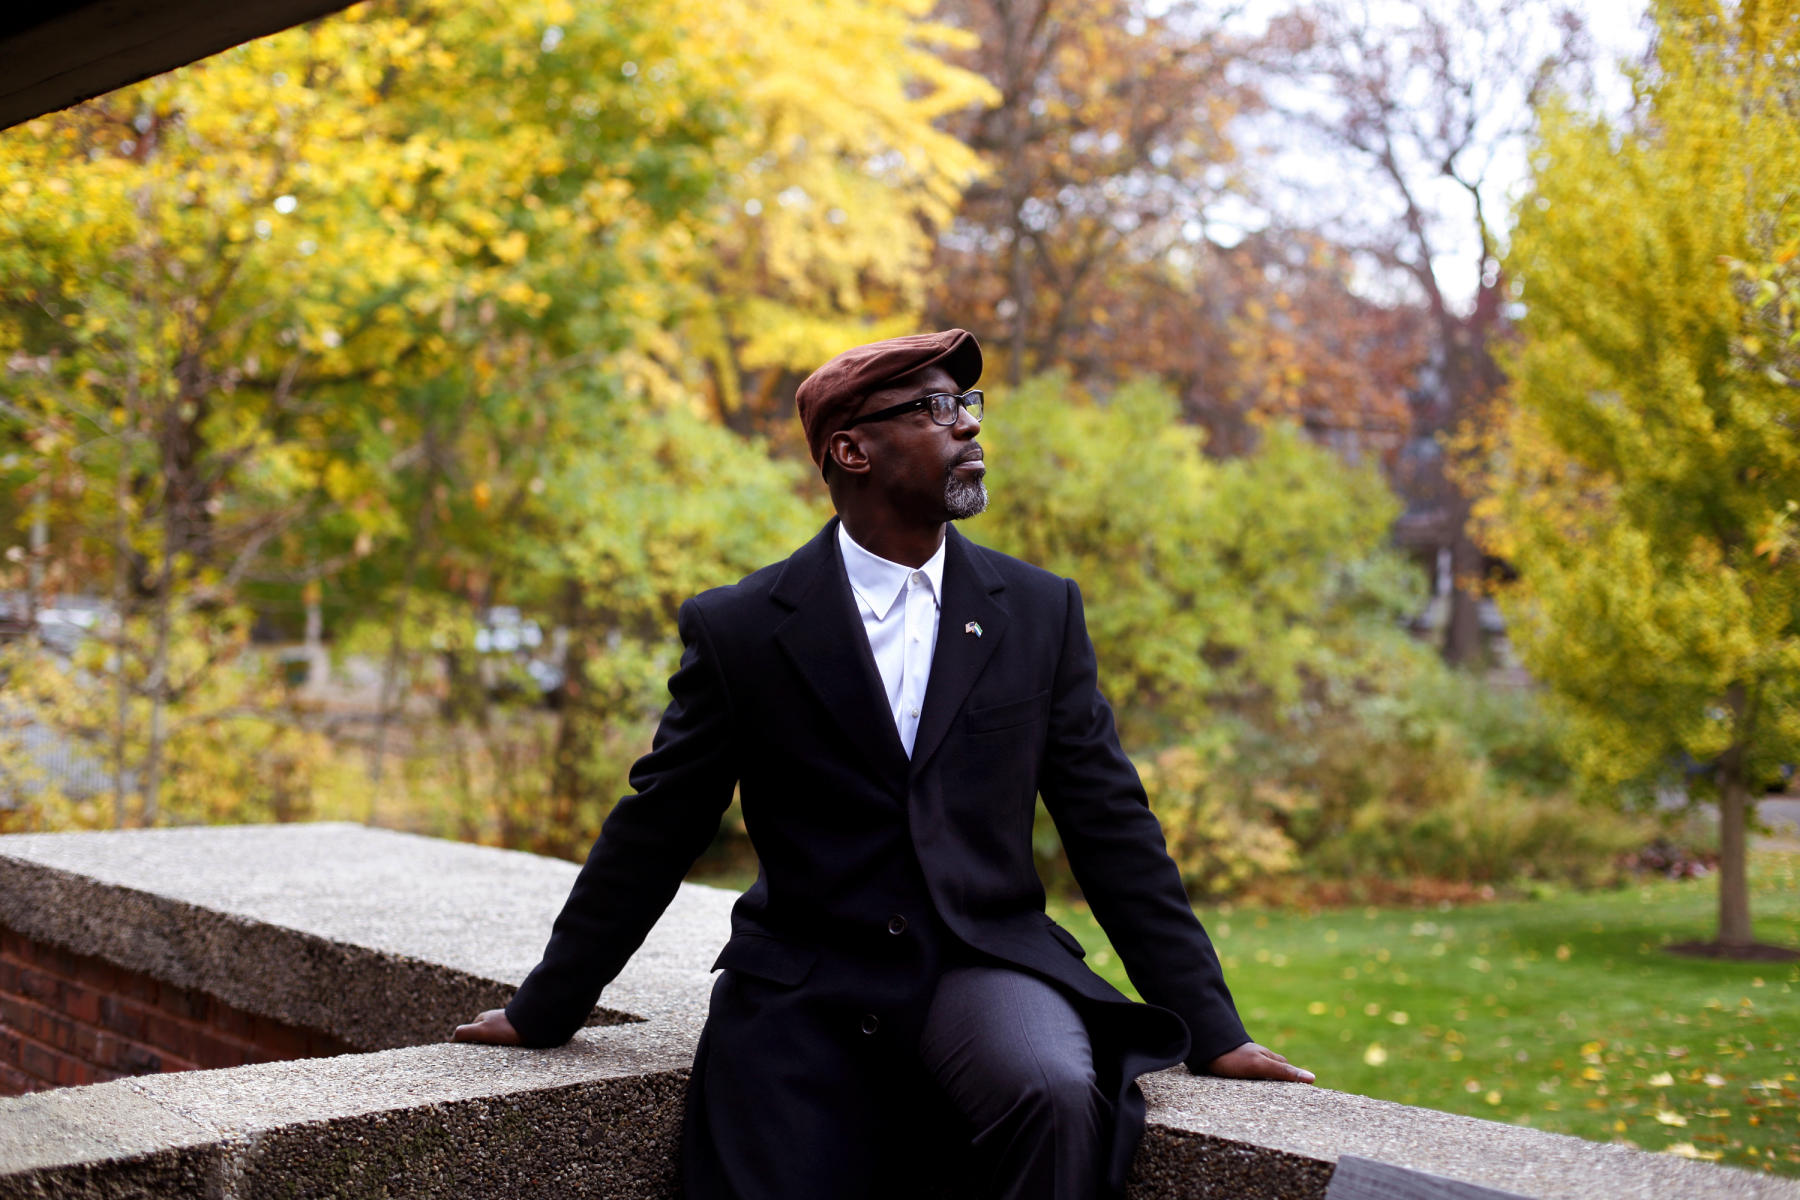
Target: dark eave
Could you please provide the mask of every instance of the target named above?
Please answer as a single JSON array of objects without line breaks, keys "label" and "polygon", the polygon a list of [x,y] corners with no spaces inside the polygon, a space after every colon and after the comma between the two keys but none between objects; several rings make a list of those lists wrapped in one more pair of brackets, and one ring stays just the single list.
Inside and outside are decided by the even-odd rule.
[{"label": "dark eave", "polygon": [[53,0],[47,3],[24,3],[0,16],[0,128],[6,128],[347,6],[348,0],[140,0]]}]

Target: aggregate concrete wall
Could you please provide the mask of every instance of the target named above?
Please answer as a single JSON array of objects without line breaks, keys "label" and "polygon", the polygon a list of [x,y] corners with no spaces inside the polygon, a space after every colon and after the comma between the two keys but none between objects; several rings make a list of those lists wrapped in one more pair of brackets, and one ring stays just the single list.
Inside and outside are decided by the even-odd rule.
[{"label": "aggregate concrete wall", "polygon": [[[549,1052],[443,1043],[453,1024],[506,999],[532,965],[576,870],[568,863],[341,824],[0,837],[0,924],[31,938],[217,997],[254,1015],[303,1023],[378,1052],[141,1077],[0,1100],[0,1197],[538,1197],[671,1197],[684,1082],[710,989],[709,963],[728,933],[729,893],[687,885],[584,1030],[568,1046]],[[1352,1155],[1533,1197],[1800,1197],[1794,1182],[1314,1088],[1197,1078],[1176,1070],[1145,1078],[1151,1124],[1134,1170],[1133,1198],[1323,1198],[1339,1155]]]}]

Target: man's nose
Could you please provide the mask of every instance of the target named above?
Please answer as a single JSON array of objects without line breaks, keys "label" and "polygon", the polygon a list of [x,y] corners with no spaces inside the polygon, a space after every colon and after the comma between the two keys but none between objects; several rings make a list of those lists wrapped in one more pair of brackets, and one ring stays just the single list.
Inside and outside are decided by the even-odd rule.
[{"label": "man's nose", "polygon": [[979,432],[981,425],[980,420],[974,416],[967,406],[959,405],[957,412],[957,420],[953,428],[953,432],[957,437],[972,438]]}]

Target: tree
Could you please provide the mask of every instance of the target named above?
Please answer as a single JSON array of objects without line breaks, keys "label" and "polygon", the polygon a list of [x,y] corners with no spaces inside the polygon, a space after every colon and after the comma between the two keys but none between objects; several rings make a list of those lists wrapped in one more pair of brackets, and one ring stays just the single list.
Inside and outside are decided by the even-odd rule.
[{"label": "tree", "polygon": [[1243,68],[1265,49],[1195,2],[1150,5],[1133,0],[1078,5],[1056,0],[946,0],[942,19],[981,36],[959,59],[995,85],[998,104],[955,114],[950,123],[984,157],[989,173],[968,191],[953,226],[939,239],[929,306],[935,325],[964,324],[984,334],[993,378],[1014,383],[1035,369],[1068,369],[1080,383],[1105,390],[1140,375],[1155,375],[1176,389],[1185,416],[1207,428],[1206,452],[1215,456],[1251,453],[1265,420],[1295,420],[1347,456],[1393,459],[1410,425],[1405,399],[1421,355],[1416,312],[1359,298],[1350,287],[1354,260],[1311,231],[1282,229],[1239,239],[1222,213],[1254,196],[1256,173],[1235,144],[1234,122],[1263,110],[1265,99]]},{"label": "tree", "polygon": [[[714,138],[728,101],[673,83],[651,108],[622,81],[589,81],[587,62],[669,42],[670,32],[596,14],[569,30],[562,55],[546,30],[575,12],[554,0],[544,6],[470,5],[453,12],[365,8],[263,40],[9,132],[1,156],[0,344],[7,348],[8,431],[30,448],[31,485],[69,498],[52,522],[67,583],[108,588],[115,618],[113,761],[119,820],[129,773],[146,821],[157,818],[171,710],[208,691],[203,675],[235,657],[243,639],[224,638],[219,654],[180,654],[178,630],[245,622],[224,617],[258,592],[294,591],[399,542],[400,612],[428,533],[420,523],[448,508],[452,485],[478,509],[494,488],[464,464],[509,434],[565,432],[529,411],[543,379],[621,343],[627,308],[604,303],[644,255],[596,250],[621,227],[652,232],[709,193],[711,172],[690,146]],[[124,760],[133,694],[148,704],[140,758],[128,773]],[[487,98],[449,120],[445,73]],[[388,487],[395,463],[420,462],[420,488]],[[591,107],[569,114],[560,99],[580,86],[594,91]],[[419,429],[417,454],[392,445]]]},{"label": "tree", "polygon": [[947,114],[981,109],[995,100],[984,79],[945,60],[948,51],[971,43],[970,34],[922,17],[925,7],[907,0],[792,0],[783,4],[692,4],[688,22],[692,36],[666,57],[640,64],[640,72],[702,74],[739,104],[740,118],[715,150],[721,188],[686,244],[666,303],[675,338],[644,339],[651,363],[690,392],[707,397],[717,415],[739,433],[758,433],[803,457],[789,403],[802,375],[848,345],[917,330],[937,233],[948,226],[964,191],[983,171],[976,152],[940,126]]},{"label": "tree", "polygon": [[[750,431],[738,400],[751,373],[792,369],[861,329],[869,299],[883,321],[911,323],[921,301],[931,222],[947,216],[977,160],[932,122],[945,109],[981,103],[986,87],[932,52],[946,38],[906,0],[817,0],[774,21],[763,8],[681,1],[650,12],[615,3],[477,1],[362,5],[8,131],[0,148],[0,515],[17,533],[26,591],[99,591],[112,597],[111,654],[91,663],[37,662],[87,689],[75,736],[109,742],[117,818],[158,819],[172,732],[264,704],[246,651],[250,625],[343,634],[372,621],[357,639],[386,664],[369,762],[380,778],[391,724],[429,656],[455,674],[479,662],[465,634],[497,603],[582,613],[574,653],[671,615],[632,594],[649,580],[582,576],[604,549],[662,544],[622,520],[620,455],[648,454],[631,486],[690,483],[668,429],[697,406]],[[804,509],[758,440],[710,437],[703,459],[741,491],[696,502],[678,559],[716,583]],[[610,720],[591,703],[564,705],[563,722]],[[473,689],[473,723],[493,725],[485,691]],[[760,505],[761,518],[724,521],[738,501]]]},{"label": "tree", "polygon": [[1235,184],[1235,153],[1225,126],[1254,97],[1232,74],[1239,43],[1193,1],[1152,5],[1133,0],[952,0],[941,7],[944,19],[980,38],[960,59],[994,85],[999,102],[953,116],[952,127],[985,161],[990,171],[968,194],[937,250],[929,309],[937,323],[965,324],[986,335],[996,377],[1014,385],[1032,371],[1066,366],[1086,382],[1115,383],[1138,373],[1167,375],[1189,355],[1194,319],[1191,276],[1204,253],[1207,212]]},{"label": "tree", "polygon": [[[1269,57],[1274,75],[1301,86],[1285,111],[1355,167],[1355,175],[1333,175],[1324,222],[1332,237],[1394,280],[1425,309],[1430,336],[1414,428],[1426,437],[1452,432],[1480,411],[1502,382],[1492,349],[1505,330],[1506,283],[1500,270],[1501,242],[1491,191],[1495,164],[1523,145],[1534,100],[1568,78],[1587,56],[1580,22],[1552,0],[1415,0],[1377,8],[1338,0],[1321,0],[1273,23]],[[1481,649],[1476,605],[1482,562],[1468,531],[1468,502],[1447,476],[1435,447],[1397,480],[1403,492],[1432,513],[1438,539],[1452,553],[1453,589],[1443,649],[1449,662],[1470,661]],[[1475,283],[1472,300],[1465,303],[1454,291],[1458,255]]]},{"label": "tree", "polygon": [[1635,119],[1622,125],[1555,106],[1546,109],[1534,152],[1534,190],[1520,208],[1509,262],[1526,308],[1517,349],[1507,356],[1513,401],[1487,463],[1495,494],[1479,508],[1488,545],[1520,568],[1501,598],[1523,660],[1550,688],[1567,720],[1567,747],[1587,785],[1605,795],[1675,782],[1719,804],[1721,851],[1717,952],[1735,956],[1755,951],[1746,883],[1746,831],[1757,793],[1800,758],[1800,548],[1793,537],[1800,490],[1800,388],[1795,387],[1792,267],[1800,246],[1800,13],[1786,3],[1657,0],[1659,36],[1652,62],[1636,81]]}]

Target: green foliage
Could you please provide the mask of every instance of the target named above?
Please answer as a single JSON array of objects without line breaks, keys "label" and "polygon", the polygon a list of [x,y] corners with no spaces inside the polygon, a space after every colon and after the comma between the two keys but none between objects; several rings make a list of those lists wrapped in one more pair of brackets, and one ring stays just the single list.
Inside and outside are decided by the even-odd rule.
[{"label": "green foliage", "polygon": [[[165,784],[178,811],[186,764],[164,731],[190,728],[176,660],[223,608],[251,605],[268,626],[296,633],[308,606],[342,646],[358,645],[384,673],[369,770],[424,744],[406,724],[434,707],[484,747],[455,778],[501,780],[504,808],[549,805],[566,848],[593,786],[615,786],[618,728],[636,733],[661,691],[650,679],[681,595],[732,579],[786,548],[818,518],[794,497],[796,472],[696,416],[740,384],[708,374],[813,361],[876,316],[897,327],[915,320],[931,238],[978,169],[974,154],[932,124],[943,112],[985,102],[991,89],[936,53],[968,39],[904,0],[813,0],[774,19],[755,7],[477,0],[469,5],[374,3],[258,41],[7,132],[0,142],[0,518],[43,529],[50,547],[4,586],[105,595],[125,625],[98,673],[151,707],[146,737],[125,736],[140,820],[157,820]],[[549,727],[495,702],[498,665],[468,644],[486,609],[519,604],[571,632],[565,703]],[[218,691],[255,693],[257,675],[230,656],[201,658]],[[281,772],[281,755],[246,746],[245,771]],[[101,724],[105,706],[50,715]]]},{"label": "green foliage", "polygon": [[1568,754],[1586,790],[1598,796],[1649,796],[1658,783],[1683,783],[1695,798],[1717,799],[1723,813],[1720,941],[1740,945],[1750,937],[1743,849],[1752,799],[1800,756],[1800,562],[1790,525],[1800,500],[1800,452],[1785,281],[1800,240],[1800,106],[1792,83],[1800,66],[1800,15],[1790,5],[1664,0],[1654,8],[1661,34],[1653,64],[1638,80],[1634,120],[1623,128],[1555,106],[1542,115],[1531,194],[1520,208],[1509,263],[1527,309],[1508,365],[1515,400],[1486,456],[1490,496],[1476,509],[1492,551],[1517,565],[1521,579],[1500,596],[1521,659],[1552,691]]},{"label": "green foliage", "polygon": [[1501,598],[1525,662],[1555,690],[1581,777],[1600,790],[1656,778],[1677,761],[1729,762],[1736,776],[1759,785],[1800,754],[1800,558],[1782,537],[1800,489],[1800,444],[1793,435],[1796,391],[1764,370],[1750,370],[1739,352],[1766,310],[1746,302],[1730,263],[1773,262],[1800,230],[1794,180],[1800,179],[1800,127],[1790,84],[1800,48],[1800,19],[1779,5],[1730,7],[1682,0],[1657,7],[1663,34],[1657,67],[1639,82],[1641,123],[1625,130],[1563,110],[1545,113],[1532,195],[1521,207],[1509,268],[1521,278],[1527,311],[1510,365],[1517,404],[1493,464],[1496,495],[1484,510],[1493,547],[1520,566],[1522,579]]},{"label": "green foliage", "polygon": [[1050,374],[998,399],[982,439],[989,452],[993,506],[973,532],[986,543],[1080,581],[1106,687],[1130,742],[1160,742],[1200,729],[1214,712],[1256,710],[1295,720],[1353,682],[1384,646],[1402,640],[1395,623],[1417,598],[1413,574],[1385,542],[1397,504],[1375,472],[1351,469],[1286,426],[1271,426],[1255,454],[1222,462],[1204,456],[1199,429],[1178,420],[1175,402],[1165,387],[1141,380],[1100,401],[1081,393],[1062,376]]},{"label": "green foliage", "polygon": [[[0,733],[0,776],[12,807],[0,809],[0,831],[104,828],[143,820],[136,775],[142,770],[153,721],[161,721],[166,776],[157,820],[176,825],[361,818],[372,799],[359,763],[305,719],[278,677],[278,665],[253,652],[248,643],[249,612],[239,608],[181,621],[170,640],[171,700],[158,708],[146,697],[142,679],[124,679],[123,720],[118,710],[121,682],[111,668],[111,639],[89,639],[69,659],[28,639],[13,643],[0,652],[0,674],[5,696]],[[45,769],[54,761],[78,764],[78,771]],[[147,635],[127,628],[126,639]]]},{"label": "green foliage", "polygon": [[[1221,462],[1203,455],[1199,431],[1176,420],[1168,392],[1146,381],[1099,401],[1048,375],[996,401],[983,440],[989,451],[992,509],[971,531],[983,540],[1080,581],[1106,691],[1191,893],[1211,897],[1357,879],[1500,883],[1527,878],[1591,879],[1640,837],[1635,827],[1568,808],[1555,795],[1564,781],[1546,720],[1529,694],[1491,698],[1481,682],[1452,672],[1401,628],[1418,601],[1416,575],[1387,543],[1396,504],[1377,475],[1353,469],[1283,426],[1270,427],[1254,454]],[[1037,845],[1046,872],[1062,880],[1054,834],[1040,816]]]}]

